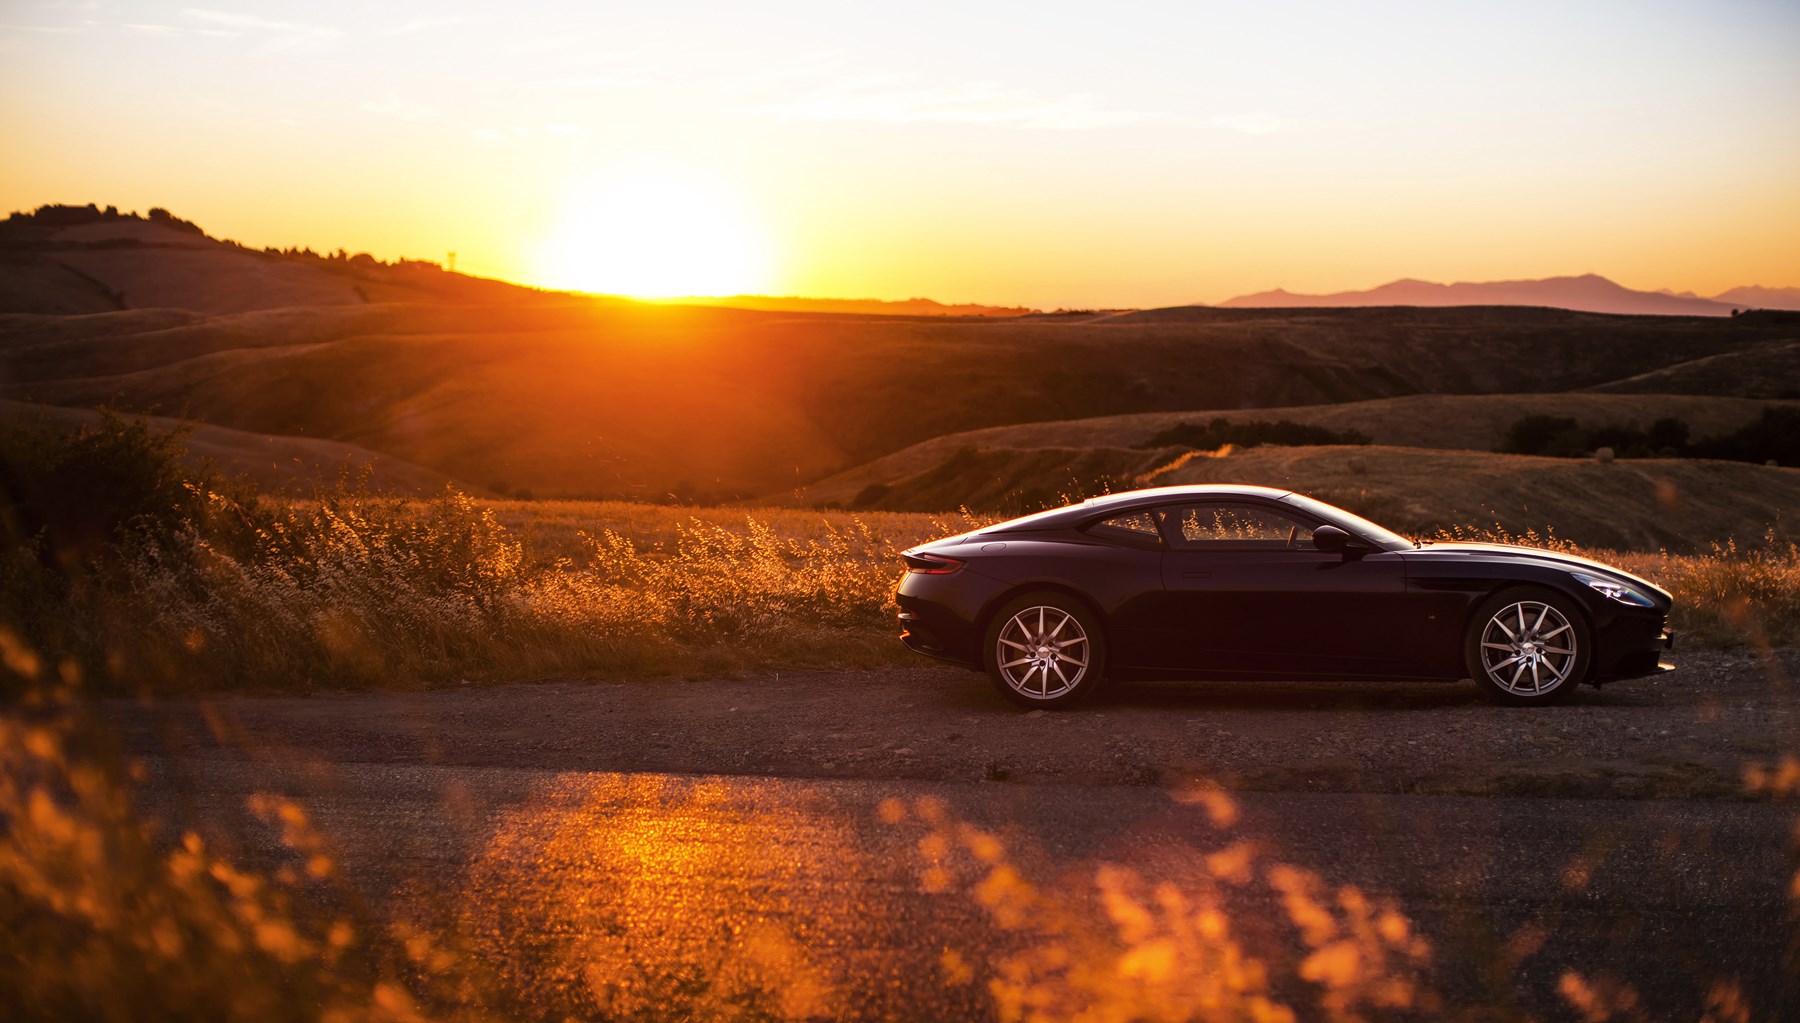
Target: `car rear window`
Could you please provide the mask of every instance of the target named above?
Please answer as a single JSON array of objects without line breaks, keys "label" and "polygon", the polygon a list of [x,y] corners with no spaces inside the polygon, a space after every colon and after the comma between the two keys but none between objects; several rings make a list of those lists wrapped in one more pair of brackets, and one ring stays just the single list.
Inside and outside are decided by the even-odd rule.
[{"label": "car rear window", "polygon": [[1117,539],[1131,540],[1161,545],[1161,536],[1155,520],[1149,511],[1141,510],[1112,517],[1090,526],[1087,531],[1091,534]]}]

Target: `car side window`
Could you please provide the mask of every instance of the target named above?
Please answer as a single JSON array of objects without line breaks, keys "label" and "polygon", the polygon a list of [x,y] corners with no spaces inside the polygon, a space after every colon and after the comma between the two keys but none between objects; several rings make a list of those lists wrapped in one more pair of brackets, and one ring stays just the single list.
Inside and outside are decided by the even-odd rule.
[{"label": "car side window", "polygon": [[1276,509],[1258,505],[1222,502],[1210,502],[1158,509],[1170,543],[1179,550],[1314,550],[1311,525]]},{"label": "car side window", "polygon": [[1087,532],[1096,536],[1156,546],[1162,546],[1162,537],[1155,518],[1149,511],[1136,511],[1112,517],[1088,527]]}]

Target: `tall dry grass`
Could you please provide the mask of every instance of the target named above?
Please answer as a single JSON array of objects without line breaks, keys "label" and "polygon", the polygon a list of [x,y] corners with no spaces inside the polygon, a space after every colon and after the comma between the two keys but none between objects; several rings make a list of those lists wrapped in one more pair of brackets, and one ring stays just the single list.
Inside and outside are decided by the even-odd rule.
[{"label": "tall dry grass", "polygon": [[[764,510],[688,509],[614,503],[553,505],[542,529],[523,504],[492,506],[454,492],[423,502],[376,497],[351,486],[301,502],[261,500],[248,507],[214,494],[207,512],[161,540],[127,546],[126,587],[106,620],[133,623],[128,644],[162,673],[201,685],[288,687],[428,684],[442,680],[526,678],[555,673],[649,674],[759,667],[863,667],[906,660],[893,635],[893,591],[900,577],[899,551],[920,541],[978,527],[979,517]],[[1620,566],[1672,591],[1683,644],[1722,647],[1800,642],[1800,547],[1771,534],[1753,545],[1726,541],[1701,554],[1591,550],[1545,535],[1461,528],[1439,538],[1512,543],[1574,553]]]},{"label": "tall dry grass", "polygon": [[[908,661],[893,635],[893,591],[900,578],[899,551],[923,540],[976,527],[977,518],[889,514],[874,520],[847,513],[706,510],[612,504],[556,507],[550,528],[535,529],[525,506],[490,506],[453,491],[429,501],[392,500],[347,486],[308,501],[238,500],[211,493],[204,512],[157,536],[136,535],[122,546],[115,586],[85,591],[96,608],[84,621],[107,623],[105,659],[119,686],[299,688],[429,684],[453,680],[529,678],[553,674],[657,674],[764,667],[863,667]],[[1752,546],[1728,541],[1703,554],[1587,550],[1549,536],[1459,529],[1450,538],[1508,542],[1568,551],[1617,565],[1671,590],[1676,600],[1673,625],[1692,646],[1770,645],[1800,641],[1800,548],[1771,536]]]},{"label": "tall dry grass", "polygon": [[[107,736],[86,722],[66,687],[38,680],[27,715],[0,716],[0,988],[8,1019],[122,1021],[149,1019],[402,1023],[428,1018],[481,1019],[481,971],[451,936],[363,906],[301,806],[269,795],[253,795],[245,808],[278,838],[286,865],[271,869],[239,863],[192,831],[170,831],[140,814],[133,797],[144,772],[109,752]],[[7,636],[5,673],[35,672],[32,655]]]},{"label": "tall dry grass", "polygon": [[[1434,944],[1398,899],[1333,880],[1285,857],[1237,826],[1238,804],[1225,790],[1202,780],[1178,785],[1169,793],[1176,802],[1200,804],[1215,830],[1211,844],[1202,839],[1148,871],[1102,862],[1088,875],[1047,870],[994,833],[961,820],[937,797],[883,800],[876,809],[882,822],[917,833],[918,869],[922,890],[964,897],[978,907],[1004,939],[944,948],[938,963],[943,984],[984,987],[1002,1023],[1265,1023],[1531,1019],[1518,1005],[1518,975],[1556,936],[1558,912],[1547,907],[1468,949]],[[1656,1013],[1630,980],[1610,972],[1605,963],[1569,962],[1559,968],[1555,993],[1573,1018],[1600,1023],[1670,1018]],[[1738,1023],[1764,1018],[1729,971],[1749,964],[1732,964],[1712,974],[1699,1020]],[[1487,992],[1450,997],[1432,982],[1452,972],[1486,979]],[[1793,765],[1777,780],[1761,779],[1747,788],[1779,797],[1800,791],[1800,765]],[[1563,885],[1577,890],[1587,870],[1577,852]],[[1800,877],[1796,877],[1792,903],[1800,907]]]},{"label": "tall dry grass", "polygon": [[[18,471],[20,499],[0,500],[0,536],[12,540],[0,554],[0,624],[95,686],[132,691],[206,687],[278,689],[399,685],[581,673],[639,675],[754,667],[865,667],[908,658],[894,638],[892,593],[900,577],[899,551],[916,543],[983,525],[977,516],[784,510],[690,509],[616,503],[481,502],[452,490],[425,502],[378,496],[352,479],[306,500],[260,497],[182,465],[171,438],[110,415],[73,436],[13,430],[0,436],[0,451]],[[1642,574],[1676,594],[1675,624],[1688,643],[1765,645],[1800,641],[1800,548],[1773,533],[1752,545],[1726,541],[1699,555],[1581,550],[1552,536],[1460,529],[1449,538],[1494,540],[1578,551]]]},{"label": "tall dry grass", "polygon": [[126,547],[124,600],[142,613],[135,649],[157,648],[158,660],[197,680],[262,686],[403,684],[455,678],[528,677],[554,672],[668,672],[690,668],[877,663],[891,659],[892,594],[901,570],[897,553],[927,535],[968,527],[922,516],[882,533],[854,516],[825,522],[808,513],[742,514],[732,526],[668,508],[607,506],[651,521],[655,528],[628,534],[603,513],[559,534],[557,547],[531,551],[491,508],[455,491],[425,503],[382,498],[349,486],[304,502],[261,501],[247,508],[215,495],[206,517],[185,523],[169,540]]}]

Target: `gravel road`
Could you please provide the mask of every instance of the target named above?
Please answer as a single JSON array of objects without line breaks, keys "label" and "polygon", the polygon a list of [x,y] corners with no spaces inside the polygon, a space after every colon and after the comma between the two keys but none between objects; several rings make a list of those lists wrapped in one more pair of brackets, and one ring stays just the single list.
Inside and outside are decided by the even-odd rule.
[{"label": "gravel road", "polygon": [[1772,657],[1702,651],[1678,656],[1679,671],[1655,678],[1580,689],[1562,706],[1502,709],[1482,701],[1472,684],[1115,684],[1075,710],[1022,712],[998,697],[978,674],[928,664],[876,671],[790,673],[613,682],[574,681],[282,698],[226,697],[148,707],[117,700],[106,707],[141,753],[208,751],[215,755],[576,770],[833,778],[1167,785],[1205,776],[1236,790],[1575,796],[1593,798],[1731,798],[1741,794],[1745,766],[1800,749],[1800,650]]},{"label": "gravel road", "polygon": [[[272,864],[284,859],[270,832],[244,826],[243,801],[254,791],[291,796],[331,839],[342,869],[379,905],[422,915],[469,941],[500,978],[506,1013],[542,1019],[590,1018],[608,1007],[652,1019],[709,1018],[717,1008],[716,978],[745,976],[776,995],[772,1016],[825,1019],[952,1020],[993,1018],[995,1002],[983,984],[955,984],[944,969],[946,950],[983,976],[1008,958],[1126,929],[1093,903],[1099,869],[1130,871],[1145,906],[1222,890],[1219,906],[1243,955],[1267,965],[1275,994],[1311,1018],[1324,994],[1295,975],[1306,954],[1285,898],[1263,879],[1277,862],[1317,872],[1325,905],[1336,914],[1342,885],[1396,907],[1429,948],[1417,977],[1442,1005],[1416,1014],[1374,1013],[1374,1018],[1440,1018],[1478,1006],[1473,1019],[1579,1019],[1561,992],[1566,972],[1623,981],[1656,1019],[1698,1019],[1718,983],[1733,983],[1761,1019],[1795,1018],[1800,1002],[1784,957],[1794,934],[1789,909],[1791,807],[1749,803],[1295,793],[1238,793],[1224,826],[1216,804],[1183,800],[1151,786],[1034,785],[625,774],[406,764],[345,764],[288,768],[242,760],[191,760],[157,767],[149,809],[200,824],[217,846],[245,848]],[[942,856],[927,841],[940,811],[939,835],[972,824],[1002,841],[1008,863],[1054,907],[1083,921],[1075,935],[997,927],[970,857]],[[1219,885],[1208,857],[1247,844],[1257,852],[1249,881]],[[949,863],[947,883],[927,884],[927,869]]]},{"label": "gravel road", "polygon": [[[1211,856],[1252,849],[1259,867],[1223,888],[1221,907],[1244,953],[1269,965],[1275,995],[1304,1008],[1322,996],[1296,969],[1308,953],[1266,868],[1280,862],[1317,872],[1330,913],[1365,895],[1398,906],[1430,949],[1418,976],[1450,1008],[1482,1006],[1473,1018],[1573,1018],[1566,974],[1627,983],[1654,1018],[1699,1019],[1709,997],[1733,983],[1761,1018],[1795,1018],[1793,808],[1746,794],[1743,769],[1800,749],[1793,687],[1800,651],[1769,658],[1705,651],[1682,656],[1678,673],[1579,693],[1562,707],[1517,710],[1485,704],[1470,685],[1123,685],[1068,713],[1019,712],[969,672],[926,665],[878,671],[453,687],[436,691],[104,704],[130,752],[150,767],[145,796],[152,815],[273,865],[287,854],[243,809],[253,791],[291,796],[312,815],[360,892],[384,911],[422,912],[474,944],[517,1016],[585,1019],[605,1010],[652,1019],[711,1015],[708,999],[751,997],[718,977],[772,994],[757,1004],[779,1019],[981,1019],[995,1011],[985,978],[1039,944],[1119,931],[1094,896],[1102,869],[1125,869],[1147,904],[1221,891]],[[960,874],[929,875],[955,856],[963,823],[1000,837],[1020,877],[1086,923],[1061,937],[999,924],[965,854]]]}]

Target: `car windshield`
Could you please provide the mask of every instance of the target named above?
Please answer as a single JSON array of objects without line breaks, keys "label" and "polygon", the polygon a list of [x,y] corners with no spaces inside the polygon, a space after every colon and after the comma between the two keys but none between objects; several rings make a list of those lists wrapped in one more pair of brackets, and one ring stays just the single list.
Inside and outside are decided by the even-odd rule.
[{"label": "car windshield", "polygon": [[1418,547],[1415,543],[1375,523],[1345,510],[1299,494],[1289,494],[1281,500],[1368,541],[1385,550],[1409,550]]}]

